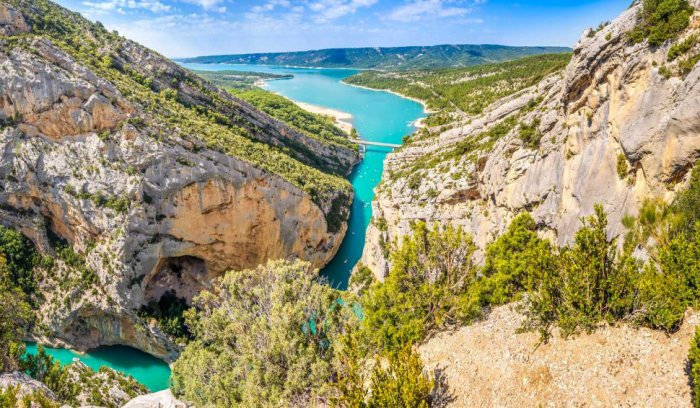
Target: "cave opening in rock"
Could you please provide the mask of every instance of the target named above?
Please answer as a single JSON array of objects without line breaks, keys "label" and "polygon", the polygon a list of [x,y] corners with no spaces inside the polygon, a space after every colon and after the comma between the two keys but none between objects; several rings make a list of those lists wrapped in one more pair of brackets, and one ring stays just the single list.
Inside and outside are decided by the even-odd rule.
[{"label": "cave opening in rock", "polygon": [[210,288],[211,284],[204,261],[198,258],[189,256],[163,259],[156,268],[154,274],[148,282],[145,293],[145,303],[139,311],[140,316],[156,319],[159,323],[160,328],[165,332],[177,338],[190,338],[191,334],[185,324],[184,317],[184,312],[192,307],[193,298],[202,291]]},{"label": "cave opening in rock", "polygon": [[202,291],[211,288],[211,281],[204,260],[190,256],[183,256],[181,257],[167,258],[160,261],[154,273],[147,283],[145,294],[145,300],[147,303],[153,301],[159,301],[164,295],[168,294],[184,299],[187,305],[191,306],[193,298]]}]

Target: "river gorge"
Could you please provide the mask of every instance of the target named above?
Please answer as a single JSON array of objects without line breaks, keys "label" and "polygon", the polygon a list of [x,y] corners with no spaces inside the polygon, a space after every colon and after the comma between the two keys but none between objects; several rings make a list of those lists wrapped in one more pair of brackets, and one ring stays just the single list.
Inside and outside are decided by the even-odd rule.
[{"label": "river gorge", "polygon": [[[352,116],[351,123],[363,140],[385,143],[400,144],[404,136],[413,133],[416,122],[425,116],[423,105],[388,92],[376,91],[350,86],[340,82],[345,78],[355,74],[358,70],[336,69],[313,69],[248,65],[204,64],[182,64],[187,68],[198,70],[232,70],[294,75],[293,79],[269,81],[264,85],[265,89],[275,92],[297,102],[314,105],[346,113]],[[384,159],[390,148],[368,146],[363,160],[348,177],[354,188],[355,196],[348,222],[348,230],[336,256],[321,272],[334,288],[346,290],[352,269],[361,258],[365,242],[365,233],[372,216],[371,203],[374,197],[374,189],[381,180]],[[90,352],[78,354],[64,349],[46,348],[46,352],[63,363],[69,363],[75,358],[96,369],[103,365],[122,371],[143,383],[153,392],[167,388],[170,371],[165,363],[139,350],[121,346],[105,346]],[[28,352],[36,353],[36,345],[32,343],[28,345]]]}]

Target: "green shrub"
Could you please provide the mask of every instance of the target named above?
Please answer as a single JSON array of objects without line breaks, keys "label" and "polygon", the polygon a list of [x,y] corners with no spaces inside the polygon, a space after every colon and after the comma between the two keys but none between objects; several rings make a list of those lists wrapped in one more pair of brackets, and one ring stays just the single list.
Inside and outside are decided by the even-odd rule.
[{"label": "green shrub", "polygon": [[525,146],[531,149],[539,149],[540,143],[542,136],[541,132],[539,130],[540,122],[540,118],[535,118],[530,125],[521,124],[520,127],[519,138],[524,142]]},{"label": "green shrub", "polygon": [[14,230],[0,226],[0,254],[4,255],[6,271],[11,285],[18,287],[28,296],[36,292],[36,283],[34,273],[34,267],[40,263],[40,256],[36,251],[32,242],[27,238],[18,232]]},{"label": "green shrub", "polygon": [[690,377],[693,388],[692,395],[692,402],[694,407],[700,408],[700,327],[696,327],[694,336],[691,341],[690,349],[688,359],[690,366]]},{"label": "green shrub", "polygon": [[529,214],[525,213],[515,218],[510,224],[507,231],[491,244],[487,246],[485,264],[481,274],[487,278],[483,283],[482,296],[486,296],[487,303],[495,305],[504,304],[516,299],[520,293],[526,289],[532,277],[537,275],[539,270],[552,268],[554,260],[551,246],[549,242],[538,238],[535,221]]},{"label": "green shrub", "polygon": [[[386,357],[376,357],[374,361],[374,367],[372,371],[369,389],[365,389],[366,375],[364,368],[366,360],[362,359],[356,340],[351,336],[346,336],[342,350],[339,354],[340,368],[338,375],[338,380],[334,385],[337,395],[332,400],[334,406],[349,408],[372,408],[387,407],[426,408],[431,405],[432,395],[435,385],[432,374],[426,374],[420,356],[409,346],[403,347],[397,354]],[[388,360],[387,368],[382,368],[381,360]]]},{"label": "green shrub", "polygon": [[217,282],[213,290],[203,292],[195,300],[196,309],[185,312],[187,323],[195,338],[174,364],[171,381],[172,392],[199,406],[259,406],[288,405],[324,394],[332,377],[335,358],[335,340],[348,319],[357,318],[338,300],[339,292],[317,282],[309,263],[300,262],[273,261],[254,270],[229,272]]},{"label": "green shrub", "polygon": [[629,169],[626,156],[623,154],[619,154],[617,158],[617,166],[616,164],[617,172],[618,176],[622,179],[626,178],[628,174],[629,170]]},{"label": "green shrub", "polygon": [[392,267],[384,283],[376,282],[361,300],[364,315],[363,328],[368,346],[391,353],[397,351],[405,345],[418,343],[432,330],[468,319],[472,311],[466,292],[477,276],[477,269],[471,261],[475,246],[470,236],[449,225],[441,228],[436,225],[429,231],[425,223],[417,223],[413,228],[412,236],[404,238],[400,247],[395,243],[391,255]]},{"label": "green shrub", "polygon": [[529,320],[524,327],[539,330],[543,340],[547,340],[552,325],[556,324],[562,328],[563,335],[567,336],[582,330],[590,331],[601,321],[615,321],[630,315],[634,308],[636,291],[635,286],[639,265],[629,252],[618,253],[616,240],[607,238],[607,218],[600,205],[595,207],[595,215],[583,220],[583,226],[576,234],[572,245],[561,250],[555,263],[546,268],[536,268],[531,279],[528,296],[530,304],[528,312]]},{"label": "green shrub", "polygon": [[687,0],[644,0],[642,8],[639,13],[640,22],[628,35],[631,43],[639,43],[647,39],[650,47],[658,47],[668,40],[674,38],[683,31],[690,25],[690,17],[694,12],[694,8],[690,6]]},{"label": "green shrub", "polygon": [[697,35],[692,35],[682,42],[682,43],[674,45],[671,47],[668,53],[667,58],[669,62],[673,61],[679,57],[686,54],[690,50],[697,45],[699,39]]}]

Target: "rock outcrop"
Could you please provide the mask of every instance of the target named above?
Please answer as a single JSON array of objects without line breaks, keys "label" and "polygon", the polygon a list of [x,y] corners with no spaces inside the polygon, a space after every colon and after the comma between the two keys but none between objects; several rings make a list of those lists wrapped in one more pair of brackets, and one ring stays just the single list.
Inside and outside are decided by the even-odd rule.
[{"label": "rock outcrop", "polygon": [[42,393],[50,400],[57,401],[57,398],[53,392],[44,384],[30,377],[26,374],[18,371],[5,373],[0,374],[0,390],[6,390],[10,388],[17,388],[18,392],[17,395],[20,397]]},{"label": "rock outcrop", "polygon": [[170,390],[164,390],[159,392],[143,395],[133,399],[123,406],[123,408],[187,408],[187,405],[176,399],[172,394]]},{"label": "rock outcrop", "polygon": [[[445,130],[432,129],[430,135],[416,138],[400,150],[388,155],[385,164],[385,175],[373,205],[374,222],[369,227],[362,261],[381,279],[389,269],[385,247],[395,239],[410,233],[410,224],[415,221],[450,223],[462,226],[474,235],[476,243],[482,249],[506,228],[511,219],[524,210],[531,212],[542,234],[560,245],[568,243],[581,225],[580,218],[592,214],[595,204],[602,204],[609,217],[609,234],[614,237],[624,232],[621,220],[626,213],[635,214],[644,199],[651,196],[669,199],[683,186],[691,168],[700,155],[700,70],[697,66],[686,75],[667,78],[663,71],[678,62],[666,66],[668,52],[674,41],[652,50],[646,43],[631,45],[626,35],[637,23],[637,14],[642,2],[637,2],[617,19],[597,32],[588,29],[575,46],[573,58],[565,72],[547,77],[538,85],[496,102],[481,115],[464,119]],[[526,126],[532,127],[539,140],[535,148],[519,137]],[[695,34],[700,24],[700,12],[695,12],[689,28],[675,43]],[[501,137],[491,131],[499,127],[507,132]],[[700,2],[691,0],[697,11]]]},{"label": "rock outcrop", "polygon": [[[171,289],[188,300],[228,269],[252,268],[270,259],[300,258],[322,268],[334,255],[344,235],[353,190],[343,178],[359,160],[358,152],[340,144],[301,134],[153,52],[103,29],[47,1],[12,0],[0,3],[0,34],[17,36],[0,42],[0,223],[24,232],[47,255],[67,245],[83,258],[84,270],[59,259],[55,267],[45,271],[39,286],[46,299],[41,306],[41,322],[33,337],[50,343],[69,345],[82,350],[102,345],[121,344],[136,347],[168,361],[176,357],[178,350],[164,334],[138,317],[134,312]],[[61,35],[53,33],[47,19],[60,15]],[[85,282],[88,270],[96,276],[96,282]],[[66,33],[80,33],[81,45]],[[303,180],[316,174],[313,184]]]}]

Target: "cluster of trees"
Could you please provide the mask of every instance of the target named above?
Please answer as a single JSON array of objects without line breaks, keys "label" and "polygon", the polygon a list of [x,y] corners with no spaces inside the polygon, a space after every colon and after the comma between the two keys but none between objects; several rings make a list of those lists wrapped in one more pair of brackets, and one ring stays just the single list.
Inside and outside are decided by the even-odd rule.
[{"label": "cluster of trees", "polygon": [[307,111],[301,108],[291,101],[281,96],[258,88],[253,89],[237,90],[236,89],[230,90],[231,93],[249,103],[264,112],[312,138],[330,141],[343,146],[353,149],[357,149],[357,145],[349,141],[346,133],[335,125],[335,120],[331,117],[314,114]]},{"label": "cluster of trees", "polygon": [[260,81],[271,80],[292,79],[294,75],[281,75],[266,73],[228,70],[220,71],[205,71],[195,70],[194,72],[199,76],[209,81],[220,88],[227,89],[251,89]]},{"label": "cluster of trees", "polygon": [[639,43],[647,39],[650,47],[657,47],[669,40],[674,38],[683,31],[690,26],[690,18],[695,10],[686,0],[643,0],[643,6],[639,13],[639,17],[640,21],[634,29],[627,34],[632,43]]},{"label": "cluster of trees", "polygon": [[350,84],[394,91],[426,102],[428,108],[439,112],[437,122],[444,123],[450,116],[445,116],[444,112],[454,112],[458,110],[473,115],[479,114],[488,106],[497,100],[539,83],[546,76],[563,70],[571,59],[571,54],[549,54],[524,58],[514,61],[463,68],[456,68],[395,72],[365,71],[343,80]]}]

